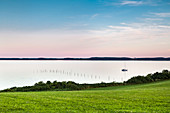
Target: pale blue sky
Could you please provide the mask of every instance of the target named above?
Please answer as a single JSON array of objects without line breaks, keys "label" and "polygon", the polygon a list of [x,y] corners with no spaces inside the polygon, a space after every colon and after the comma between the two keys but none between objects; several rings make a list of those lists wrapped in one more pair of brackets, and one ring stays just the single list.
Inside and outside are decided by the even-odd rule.
[{"label": "pale blue sky", "polygon": [[170,56],[170,0],[0,0],[0,57],[37,57],[41,56],[46,57],[79,57],[102,56],[119,56],[142,57],[162,56],[166,57]]}]

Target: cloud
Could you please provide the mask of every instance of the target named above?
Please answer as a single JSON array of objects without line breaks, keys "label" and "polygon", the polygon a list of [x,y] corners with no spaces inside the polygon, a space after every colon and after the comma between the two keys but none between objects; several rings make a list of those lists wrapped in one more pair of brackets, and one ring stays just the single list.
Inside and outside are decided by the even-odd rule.
[{"label": "cloud", "polygon": [[158,25],[157,27],[166,29],[170,29],[170,26],[164,25]]},{"label": "cloud", "polygon": [[115,1],[117,0],[113,1],[107,2],[102,2],[107,6],[138,6],[147,5],[152,6],[156,6],[160,4],[161,0],[155,0],[157,1],[153,0],[121,0],[117,1],[119,0]]},{"label": "cloud", "polygon": [[123,23],[119,23],[122,25],[126,25],[126,23],[122,22]]},{"label": "cloud", "polygon": [[75,30],[67,29],[57,29],[40,31],[24,32],[23,31],[17,32],[8,32],[0,31],[0,37],[5,37],[0,39],[0,48],[1,54],[8,56],[8,54],[16,55],[20,56],[29,55],[39,56],[37,55],[56,56],[65,56],[69,55],[76,56],[80,55],[84,56],[97,55],[105,56],[123,55],[121,56],[128,55],[134,55],[138,54],[143,55],[149,55],[147,54],[154,55],[152,54],[159,55],[163,55],[163,52],[167,54],[167,50],[170,49],[170,26],[152,23],[120,23],[120,25],[112,25],[106,26],[102,28],[88,30],[86,29],[73,29]]},{"label": "cloud", "polygon": [[144,2],[142,1],[134,1],[124,0],[126,1],[123,1],[119,4],[122,5],[131,5],[136,6],[144,4]]},{"label": "cloud", "polygon": [[132,30],[132,28],[128,26],[115,26],[109,25],[111,26],[107,26],[113,30],[117,31],[126,30],[130,30],[128,31]]},{"label": "cloud", "polygon": [[93,19],[99,15],[100,14],[95,14],[91,16],[91,19]]},{"label": "cloud", "polygon": [[160,18],[142,18],[143,20],[148,21],[162,21],[164,19]]},{"label": "cloud", "polygon": [[106,28],[95,30],[91,30],[89,34],[93,34],[93,37],[95,37],[101,40],[106,43],[108,48],[112,48],[112,52],[113,51],[116,53],[128,54],[132,54],[149,55],[163,55],[167,54],[167,51],[170,47],[170,26],[166,25],[153,24],[143,23],[124,23],[123,25],[121,24],[117,26],[113,25],[107,26]]},{"label": "cloud", "polygon": [[170,17],[170,13],[151,13],[154,14],[155,16],[162,17]]},{"label": "cloud", "polygon": [[129,42],[129,40],[143,40],[158,39],[165,38],[170,41],[170,26],[166,25],[152,24],[151,22],[150,24],[146,23],[133,23],[129,24],[125,23],[123,25],[117,26],[111,25],[104,29],[100,30],[92,30],[91,32],[97,35],[95,36],[98,37],[104,37],[105,39],[108,38],[108,40],[112,40],[127,41]]}]

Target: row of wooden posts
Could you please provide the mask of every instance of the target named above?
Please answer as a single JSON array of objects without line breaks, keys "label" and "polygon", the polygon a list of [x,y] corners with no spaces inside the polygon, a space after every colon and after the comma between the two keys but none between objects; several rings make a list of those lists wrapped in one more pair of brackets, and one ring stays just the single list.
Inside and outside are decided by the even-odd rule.
[{"label": "row of wooden posts", "polygon": [[[69,71],[60,70],[56,69],[57,70],[50,70],[45,69],[41,70],[37,70],[33,72],[40,73],[53,73],[60,74],[64,74],[68,76],[73,76],[77,77],[75,76],[80,77],[86,77],[98,79],[102,78],[98,75],[88,74],[75,72]],[[111,78],[109,75],[108,78],[109,82],[111,79]]]}]

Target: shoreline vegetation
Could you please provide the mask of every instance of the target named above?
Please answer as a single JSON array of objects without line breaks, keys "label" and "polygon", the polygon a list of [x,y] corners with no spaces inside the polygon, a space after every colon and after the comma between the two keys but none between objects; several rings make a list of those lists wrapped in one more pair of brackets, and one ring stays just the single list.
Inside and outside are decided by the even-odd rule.
[{"label": "shoreline vegetation", "polygon": [[102,83],[88,84],[82,84],[76,83],[72,81],[67,81],[69,82],[63,81],[64,82],[52,81],[54,82],[48,81],[45,83],[42,81],[39,82],[34,84],[33,86],[14,87],[2,90],[0,90],[0,92],[24,92],[41,91],[70,91],[81,90],[85,90],[95,88],[107,87],[116,86],[121,86],[130,85],[139,84],[150,83],[159,81],[168,80],[170,79],[170,71],[166,70],[161,71],[163,72],[158,72],[151,74],[146,75],[148,76],[137,76],[133,77],[128,80],[123,82],[123,83],[114,82],[108,83],[100,82]]},{"label": "shoreline vegetation", "polygon": [[97,57],[83,58],[45,58],[42,57],[38,58],[0,58],[0,60],[80,60],[84,61],[82,60],[87,61],[85,60],[92,61],[101,61],[99,60],[104,61],[111,61],[120,60],[121,62],[121,60],[125,61],[123,60],[132,61],[130,60],[137,61],[170,61],[170,57],[164,58],[166,57],[160,57],[146,58],[137,58],[123,57]]}]

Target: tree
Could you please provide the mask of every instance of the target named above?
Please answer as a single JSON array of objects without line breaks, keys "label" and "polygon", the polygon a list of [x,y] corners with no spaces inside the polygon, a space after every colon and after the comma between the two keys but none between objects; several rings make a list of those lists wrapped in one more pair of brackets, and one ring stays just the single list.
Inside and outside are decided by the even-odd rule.
[{"label": "tree", "polygon": [[46,83],[47,85],[51,85],[52,84],[51,81],[47,81]]}]

